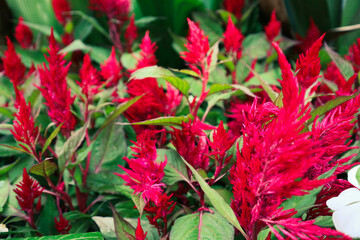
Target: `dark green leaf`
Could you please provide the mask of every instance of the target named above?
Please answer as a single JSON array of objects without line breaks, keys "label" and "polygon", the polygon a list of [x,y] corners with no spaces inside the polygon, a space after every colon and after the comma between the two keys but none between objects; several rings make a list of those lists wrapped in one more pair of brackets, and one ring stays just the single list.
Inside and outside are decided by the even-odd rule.
[{"label": "dark green leaf", "polygon": [[188,116],[169,117],[161,117],[148,120],[140,122],[132,123],[118,123],[116,124],[123,125],[153,125],[168,126],[181,125],[182,122],[187,122],[194,119],[193,115],[191,114],[186,115]]},{"label": "dark green leaf", "polygon": [[74,11],[70,12],[74,15],[77,15],[84,19],[84,20],[88,22],[100,33],[107,38],[110,39],[109,35],[98,22],[95,18],[91,17],[80,11]]},{"label": "dark green leaf", "polygon": [[0,202],[0,214],[3,210],[3,208],[5,204],[7,201],[9,195],[10,189],[10,183],[7,174],[4,174],[0,175],[0,197],[1,195]]},{"label": "dark green leaf", "polygon": [[79,233],[75,234],[63,235],[49,236],[39,237],[19,238],[13,238],[13,240],[72,240],[76,239],[87,240],[102,240],[104,239],[101,233],[99,232],[91,232],[87,233]]},{"label": "dark green leaf", "polygon": [[61,128],[63,124],[62,122],[51,134],[47,139],[44,145],[42,150],[42,154],[43,154],[51,143],[52,141],[57,135]]},{"label": "dark green leaf", "polygon": [[113,206],[111,204],[111,207],[113,215],[115,230],[116,235],[118,239],[120,239],[124,238],[129,235],[135,238],[135,228],[117,213]]},{"label": "dark green leaf", "polygon": [[48,176],[52,175],[58,168],[57,165],[49,160],[45,160],[35,165],[30,168],[30,173],[41,176],[45,177]]},{"label": "dark green leaf", "polygon": [[164,175],[163,182],[168,185],[172,185],[179,181],[183,181],[185,179],[182,179],[188,175],[186,167],[179,154],[175,150],[171,149],[157,149],[157,162],[163,162],[166,158],[167,162],[167,163],[164,169],[165,177]]},{"label": "dark green leaf", "polygon": [[252,59],[259,59],[267,57],[267,53],[270,48],[270,45],[266,38],[265,34],[262,31],[261,33],[251,34],[247,36],[244,40],[242,45],[243,49],[243,51],[242,55],[250,57]]},{"label": "dark green leaf", "polygon": [[57,234],[57,230],[56,232],[54,217],[58,217],[58,213],[55,200],[52,196],[48,195],[46,198],[46,200],[45,204],[41,210],[41,212],[38,219],[39,219],[38,226],[40,232],[44,235],[50,235]]},{"label": "dark green leaf", "polygon": [[352,65],[344,59],[337,53],[335,52],[325,43],[325,49],[338,68],[343,76],[346,80],[350,79],[354,74],[354,71]]},{"label": "dark green leaf", "polygon": [[[24,25],[25,24],[30,28],[34,30],[38,31],[42,33],[46,36],[50,36],[51,31],[51,27],[47,25],[36,24],[34,23],[24,21]],[[57,41],[61,41],[61,38],[59,34],[54,30],[53,31],[54,37]]]},{"label": "dark green leaf", "polygon": [[1,168],[0,166],[0,176],[4,175],[5,174],[13,168],[20,160],[21,159],[17,159],[16,161],[10,164],[2,166]]},{"label": "dark green leaf", "polygon": [[186,97],[190,88],[190,87],[189,83],[182,79],[175,76],[170,70],[157,66],[151,66],[149,67],[145,67],[138,70],[132,73],[130,80],[137,79],[143,79],[151,77],[156,78],[161,78],[168,82],[181,92],[183,94],[184,94]]},{"label": "dark green leaf", "polygon": [[89,174],[88,178],[87,179],[87,183],[90,189],[93,191],[101,193],[116,194],[121,194],[126,196],[129,198],[131,198],[133,191],[129,186],[124,185],[124,181],[121,177],[117,176],[112,172],[99,172],[101,173],[93,174]]},{"label": "dark green leaf", "polygon": [[359,94],[354,94],[350,96],[341,96],[331,100],[320,106],[311,112],[311,117],[308,121],[307,123],[308,125],[313,122],[316,116],[320,116],[324,114],[338,106],[345,102],[354,98]]},{"label": "dark green leaf", "polygon": [[206,183],[206,182],[197,172],[190,164],[183,159],[185,163],[193,173],[201,188],[209,199],[212,204],[217,211],[225,218],[235,227],[236,227],[245,238],[247,238],[246,234],[240,225],[234,212],[232,209],[219,194]]},{"label": "dark green leaf", "polygon": [[[200,222],[200,213],[186,215],[177,219],[176,220],[171,230],[170,235],[170,240],[182,240],[205,239],[209,239],[226,240],[233,239],[235,232],[233,226],[214,209],[214,214],[207,212],[203,213],[202,218],[201,226],[199,226]],[[199,232],[199,228],[201,229]]]}]

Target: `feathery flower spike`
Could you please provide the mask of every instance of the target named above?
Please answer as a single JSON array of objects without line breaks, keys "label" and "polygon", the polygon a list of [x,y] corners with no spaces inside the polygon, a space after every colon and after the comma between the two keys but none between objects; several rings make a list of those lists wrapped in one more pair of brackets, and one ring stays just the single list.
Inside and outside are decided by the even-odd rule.
[{"label": "feathery flower spike", "polygon": [[130,19],[129,25],[127,27],[125,33],[125,38],[127,42],[127,48],[128,52],[132,52],[132,47],[133,43],[137,38],[138,36],[137,27],[136,27],[134,18],[135,18],[134,14],[133,14]]},{"label": "feathery flower spike", "polygon": [[270,22],[265,27],[265,32],[267,39],[269,42],[273,42],[275,38],[279,35],[281,28],[281,22],[277,20],[276,15],[276,13],[275,8],[272,12]]},{"label": "feathery flower spike", "polygon": [[58,233],[61,234],[68,234],[72,227],[69,222],[69,221],[64,218],[62,214],[61,214],[58,221],[56,217],[54,217],[55,225],[55,227]]},{"label": "feathery flower spike", "polygon": [[106,14],[109,19],[114,18],[120,20],[126,20],[128,17],[129,12],[131,3],[130,0],[90,0],[90,8],[96,11],[102,12]]},{"label": "feathery flower spike", "polygon": [[235,56],[237,60],[241,58],[242,48],[242,43],[244,39],[244,37],[241,32],[241,31],[237,29],[235,25],[233,23],[230,16],[229,16],[226,30],[224,34],[224,43],[225,49],[228,53],[232,52]]},{"label": "feathery flower spike", "polygon": [[105,64],[100,64],[101,70],[100,74],[104,79],[108,81],[107,86],[107,87],[116,86],[121,78],[122,76],[122,72],[121,74],[122,67],[121,63],[117,60],[116,55],[115,49],[113,46],[111,53],[109,57],[104,63]]},{"label": "feathery flower spike", "polygon": [[82,68],[80,70],[80,77],[81,81],[79,82],[78,83],[82,90],[82,92],[85,96],[87,100],[91,100],[93,95],[97,94],[99,91],[100,83],[99,76],[97,70],[97,69],[92,66],[90,57],[87,53],[84,57],[83,62]]},{"label": "feathery flower spike", "polygon": [[70,12],[71,10],[69,3],[67,0],[52,0],[52,5],[55,15],[56,19],[60,22],[61,25],[65,25],[71,18]]},{"label": "feathery flower spike", "polygon": [[242,17],[242,11],[244,7],[245,3],[245,1],[243,0],[224,0],[223,3],[224,9],[232,13],[239,19]]},{"label": "feathery flower spike", "polygon": [[33,34],[29,27],[26,25],[25,25],[22,17],[19,17],[19,20],[17,25],[15,29],[15,37],[17,41],[21,46],[23,48],[30,48],[32,44],[33,38]]},{"label": "feathery flower spike", "polygon": [[147,231],[145,234],[144,232],[141,225],[140,218],[138,218],[138,221],[137,226],[135,232],[135,236],[136,240],[144,240],[146,239]]}]

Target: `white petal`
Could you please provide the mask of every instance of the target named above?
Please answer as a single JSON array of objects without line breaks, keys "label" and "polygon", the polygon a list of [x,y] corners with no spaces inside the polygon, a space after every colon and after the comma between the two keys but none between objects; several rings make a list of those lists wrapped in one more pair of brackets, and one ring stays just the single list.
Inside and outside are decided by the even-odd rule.
[{"label": "white petal", "polygon": [[349,188],[340,193],[341,194],[337,197],[332,198],[327,201],[326,203],[329,208],[336,211],[352,203],[360,201],[360,190],[356,188]]},{"label": "white petal", "polygon": [[335,227],[337,230],[346,234],[353,238],[360,238],[360,202],[356,202],[358,203],[351,204],[338,210],[334,212],[332,217]]},{"label": "white petal", "polygon": [[348,180],[351,184],[360,189],[359,181],[357,180],[356,175],[357,172],[360,167],[360,165],[353,167],[348,173]]}]

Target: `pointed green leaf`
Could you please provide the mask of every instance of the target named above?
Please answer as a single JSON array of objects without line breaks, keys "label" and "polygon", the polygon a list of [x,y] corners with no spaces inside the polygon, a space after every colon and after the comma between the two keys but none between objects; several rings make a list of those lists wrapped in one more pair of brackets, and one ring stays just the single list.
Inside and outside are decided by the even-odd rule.
[{"label": "pointed green leaf", "polygon": [[[51,32],[51,27],[47,25],[35,24],[36,23],[25,22],[24,20],[24,24],[28,26],[30,28],[34,30],[38,31],[42,33],[46,36],[50,36]],[[61,41],[61,38],[59,34],[54,30],[53,31],[54,37],[57,41]]]},{"label": "pointed green leaf", "polygon": [[146,204],[142,196],[142,194],[133,194],[132,197],[132,199],[134,203],[140,214],[140,219],[141,217]]},{"label": "pointed green leaf", "polygon": [[105,120],[103,124],[100,129],[102,130],[103,129],[109,124],[115,120],[118,116],[124,112],[132,105],[140,99],[143,95],[139,95],[141,96],[137,96],[129,100],[128,101],[121,104],[112,112],[111,113]]},{"label": "pointed green leaf", "polygon": [[79,16],[83,19],[87,21],[100,33],[107,38],[110,39],[109,35],[102,27],[95,18],[91,17],[80,11],[74,11],[70,12],[74,15],[78,15]]},{"label": "pointed green leaf", "polygon": [[0,166],[0,176],[4,175],[5,174],[13,168],[20,160],[21,159],[17,159],[16,161],[10,164],[2,166],[1,168]]},{"label": "pointed green leaf", "polygon": [[42,176],[44,177],[52,175],[58,168],[57,165],[49,160],[45,160],[35,165],[30,168],[30,173],[32,173],[36,175]]},{"label": "pointed green leaf", "polygon": [[195,71],[188,69],[180,69],[182,70],[174,69],[170,68],[172,71],[182,73],[196,78],[200,78],[200,77]]},{"label": "pointed green leaf", "polygon": [[57,135],[61,128],[63,124],[62,122],[51,134],[47,139],[44,145],[42,150],[42,154],[43,154],[51,143],[52,141]]},{"label": "pointed green leaf", "polygon": [[3,208],[5,204],[7,201],[10,191],[10,184],[9,179],[7,175],[8,174],[2,174],[4,175],[0,175],[0,197],[1,195],[0,202],[0,214],[3,210]]},{"label": "pointed green leaf", "polygon": [[157,149],[157,157],[156,162],[163,162],[166,158],[167,162],[167,163],[164,169],[165,177],[164,175],[163,182],[168,185],[172,185],[176,183],[176,182],[183,181],[185,176],[187,178],[188,173],[185,165],[177,151],[176,151],[172,149]]},{"label": "pointed green leaf", "polygon": [[73,52],[77,50],[79,50],[83,51],[88,52],[91,48],[85,45],[81,40],[77,39],[76,39],[60,51],[62,53],[66,53]]},{"label": "pointed green leaf", "polygon": [[354,74],[354,71],[352,65],[344,59],[337,53],[334,51],[325,43],[325,49],[340,71],[343,76],[346,80],[350,79]]},{"label": "pointed green leaf", "polygon": [[233,226],[223,217],[214,209],[214,214],[205,211],[202,215],[202,220],[200,223],[200,213],[189,214],[176,219],[174,225],[171,230],[170,235],[170,240],[183,240],[204,239],[208,239],[225,240],[234,239],[235,232]]},{"label": "pointed green leaf", "polygon": [[121,239],[129,235],[135,237],[135,228],[128,222],[118,214],[113,206],[111,204],[111,208],[113,215],[114,222],[116,237],[117,235],[117,239]]},{"label": "pointed green leaf", "polygon": [[0,145],[1,146],[12,149],[13,150],[20,151],[18,152],[28,153],[28,152],[21,148],[13,146],[1,144]]},{"label": "pointed green leaf", "polygon": [[131,76],[130,80],[137,79],[143,79],[151,77],[154,78],[161,78],[168,82],[181,92],[183,95],[187,96],[190,86],[188,82],[182,79],[175,76],[170,70],[157,66],[151,66],[149,67],[145,67],[138,70],[132,73]]},{"label": "pointed green leaf", "polygon": [[225,218],[235,227],[240,231],[243,236],[247,239],[247,235],[246,234],[240,225],[234,212],[232,209],[219,194],[206,183],[206,182],[194,168],[184,159],[183,160],[185,163],[193,173],[201,188],[209,199],[212,204],[217,211]]},{"label": "pointed green leaf", "polygon": [[210,73],[216,68],[218,59],[219,49],[219,42],[221,41],[217,41],[209,50],[207,54],[208,55],[212,54],[211,55],[211,61],[209,67],[209,73]]},{"label": "pointed green leaf", "polygon": [[64,235],[49,236],[39,237],[18,238],[13,238],[13,240],[72,240],[76,239],[83,240],[102,240],[104,239],[101,233],[99,232],[90,232],[88,233],[79,233]]},{"label": "pointed green leaf", "polygon": [[316,116],[320,116],[324,114],[338,106],[345,102],[354,98],[359,95],[357,93],[349,96],[341,96],[331,100],[320,106],[311,112],[311,117],[307,122],[308,125],[313,122]]},{"label": "pointed green leaf", "polygon": [[161,117],[148,120],[140,122],[132,123],[117,123],[115,124],[124,125],[153,125],[168,126],[181,125],[182,122],[187,122],[194,119],[193,115],[191,114],[189,114],[185,116],[171,117]]},{"label": "pointed green leaf", "polygon": [[209,93],[208,91],[207,97],[215,93],[221,92],[226,90],[233,89],[233,86],[229,84],[223,84],[215,83],[210,86]]}]

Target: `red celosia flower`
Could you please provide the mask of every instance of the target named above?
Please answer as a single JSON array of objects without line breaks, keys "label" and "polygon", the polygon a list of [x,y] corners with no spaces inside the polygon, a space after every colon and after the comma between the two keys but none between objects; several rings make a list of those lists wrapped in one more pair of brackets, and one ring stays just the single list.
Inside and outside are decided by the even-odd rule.
[{"label": "red celosia flower", "polygon": [[97,11],[105,13],[109,19],[114,18],[121,20],[126,20],[128,16],[130,9],[130,0],[90,0],[90,8]]},{"label": "red celosia flower", "polygon": [[116,174],[124,179],[127,185],[134,189],[134,194],[141,194],[143,198],[146,203],[152,200],[157,206],[161,199],[160,197],[163,192],[162,187],[166,186],[160,182],[164,176],[164,168],[167,162],[166,160],[160,163],[156,162],[156,140],[155,136],[159,131],[148,131],[146,130],[137,136],[137,142],[133,142],[136,146],[130,148],[136,153],[132,155],[136,158],[130,159],[126,157],[124,159],[128,162],[130,169],[127,169],[119,165],[120,168],[124,170],[126,174]]},{"label": "red celosia flower", "polygon": [[[156,227],[162,234],[166,233],[167,229],[167,224],[168,216],[172,213],[174,209],[176,204],[174,201],[170,201],[171,195],[169,197],[166,193],[162,193],[160,197],[158,204],[154,204],[153,202],[149,202],[145,207],[144,210],[150,214],[146,216],[148,217],[149,223]],[[162,218],[163,224],[164,222],[163,227],[160,226],[158,220]]]},{"label": "red celosia flower", "polygon": [[354,44],[349,48],[349,52],[347,56],[345,56],[352,64],[355,71],[355,72],[359,72],[360,70],[360,38],[358,38]]},{"label": "red celosia flower", "polygon": [[319,75],[321,68],[320,62],[319,53],[322,43],[323,37],[324,39],[325,34],[324,34],[306,51],[306,55],[302,54],[299,57],[299,58],[296,63],[296,70],[297,74],[296,76],[301,87],[306,88],[310,87],[319,77]]},{"label": "red celosia flower", "polygon": [[238,19],[241,18],[242,14],[242,11],[244,7],[245,3],[245,1],[243,0],[224,0],[223,3],[224,9],[228,11],[229,12],[233,13]]},{"label": "red celosia flower", "polygon": [[70,6],[67,0],[52,0],[52,4],[55,15],[58,21],[63,25],[65,25],[71,18],[70,12],[71,10]]},{"label": "red celosia flower", "polygon": [[135,24],[134,17],[134,15],[132,15],[130,19],[129,25],[127,27],[125,33],[125,38],[127,42],[127,46],[128,52],[132,52],[132,48],[133,42],[137,39],[138,35],[137,28]]},{"label": "red celosia flower", "polygon": [[145,234],[142,228],[140,218],[138,218],[138,222],[137,227],[135,232],[135,236],[136,240],[144,240],[146,239],[147,231]]},{"label": "red celosia flower", "polygon": [[279,35],[281,28],[281,22],[277,20],[276,16],[276,12],[277,11],[273,10],[271,16],[270,22],[265,27],[265,32],[267,39],[269,42],[273,42],[275,38]]},{"label": "red celosia flower", "polygon": [[[22,181],[18,184],[16,186],[17,188],[13,191],[17,194],[16,198],[21,208],[21,210],[33,213],[34,211],[34,205],[35,199],[40,197],[42,193],[43,190],[37,181],[29,177],[27,173],[26,168],[24,168],[23,171],[23,177]],[[39,198],[38,205],[42,206],[41,205],[41,202]],[[35,208],[39,208],[38,206]]]},{"label": "red celosia flower", "polygon": [[[36,142],[35,141],[39,133],[38,129],[35,125],[34,120],[31,113],[31,106],[29,101],[28,106],[22,94],[19,90],[15,89],[16,94],[16,98],[15,107],[17,111],[13,125],[14,129],[10,131],[14,136],[17,141],[24,144],[19,144],[23,149],[31,154],[36,154],[35,150],[35,146]],[[27,145],[28,147],[24,146]]]},{"label": "red celosia flower", "polygon": [[3,56],[2,60],[4,64],[5,74],[12,82],[15,88],[23,82],[25,74],[26,69],[24,65],[21,61],[21,58],[17,55],[13,44],[7,36],[7,44],[8,48],[7,49],[4,53],[4,58]]},{"label": "red celosia flower", "polygon": [[46,58],[49,63],[48,68],[44,62],[43,67],[38,66],[38,70],[40,75],[41,87],[38,87],[46,101],[45,105],[46,104],[48,108],[48,114],[50,118],[54,121],[57,126],[63,122],[62,129],[67,130],[73,130],[75,126],[76,121],[73,115],[70,110],[70,108],[75,98],[71,96],[70,90],[67,85],[66,78],[70,64],[64,66],[65,63],[63,55],[59,53],[59,50],[53,35],[53,30],[50,36],[50,49],[48,50],[49,56],[46,56]]},{"label": "red celosia flower", "polygon": [[[173,145],[174,145],[180,155],[195,168],[201,168],[207,170],[209,162],[209,157],[208,155],[209,151],[208,140],[204,131],[205,130],[209,130],[214,128],[204,124],[199,121],[195,121],[183,122],[181,125],[181,129],[173,128],[173,132],[170,132]],[[189,176],[191,175],[191,171],[189,169]]]},{"label": "red celosia flower", "polygon": [[56,217],[54,217],[55,223],[55,227],[58,233],[61,234],[68,234],[72,226],[70,225],[69,221],[64,218],[62,214],[61,214],[58,221]]},{"label": "red celosia flower", "polygon": [[18,42],[23,48],[27,48],[31,47],[33,39],[33,34],[29,27],[23,23],[23,19],[24,18],[20,17],[17,25],[15,29],[15,37]]},{"label": "red celosia flower", "polygon": [[105,64],[100,64],[101,70],[100,74],[104,79],[108,81],[107,83],[107,87],[116,86],[121,78],[122,76],[122,72],[121,74],[122,67],[121,63],[117,60],[116,55],[115,48],[113,47],[111,53],[109,57],[104,63]]},{"label": "red celosia flower", "polygon": [[180,53],[182,58],[189,64],[190,68],[196,72],[201,75],[200,70],[196,67],[200,67],[204,75],[205,68],[205,64],[209,63],[210,59],[210,56],[206,56],[209,50],[209,42],[208,37],[204,35],[204,32],[200,29],[198,25],[189,19],[188,18],[189,29],[189,33],[187,38],[187,42],[185,45],[188,51]]},{"label": "red celosia flower", "polygon": [[296,34],[296,38],[301,42],[298,46],[301,52],[306,52],[316,40],[320,38],[321,34],[320,30],[318,28],[312,18],[310,20],[310,24],[309,28],[305,37],[299,36],[301,35]]},{"label": "red celosia flower", "polygon": [[241,58],[242,48],[242,43],[244,39],[244,37],[241,32],[241,31],[236,28],[232,21],[230,16],[229,16],[226,30],[224,34],[224,43],[225,49],[228,53],[232,52],[235,56],[237,60]]},{"label": "red celosia flower", "polygon": [[61,39],[62,43],[66,46],[73,42],[74,38],[72,34],[71,33],[67,33],[65,32],[61,37]]},{"label": "red celosia flower", "polygon": [[84,57],[82,68],[80,70],[80,77],[81,81],[79,82],[78,83],[82,90],[82,92],[85,96],[86,97],[86,101],[91,101],[93,95],[99,92],[100,82],[99,76],[97,70],[97,69],[92,66],[90,57],[87,53]]},{"label": "red celosia flower", "polygon": [[140,45],[140,49],[143,50],[139,53],[141,54],[141,58],[138,62],[136,66],[136,70],[144,67],[156,65],[157,61],[155,54],[155,52],[157,49],[156,43],[151,41],[150,37],[149,36],[149,31],[147,31],[144,36]]},{"label": "red celosia flower", "polygon": [[346,80],[343,76],[338,68],[334,62],[331,62],[328,66],[324,74],[325,79],[326,79],[333,82],[337,85],[338,89],[336,92],[336,95],[341,96],[346,95],[350,95],[354,93],[353,86],[356,79],[356,74],[347,81]]}]

